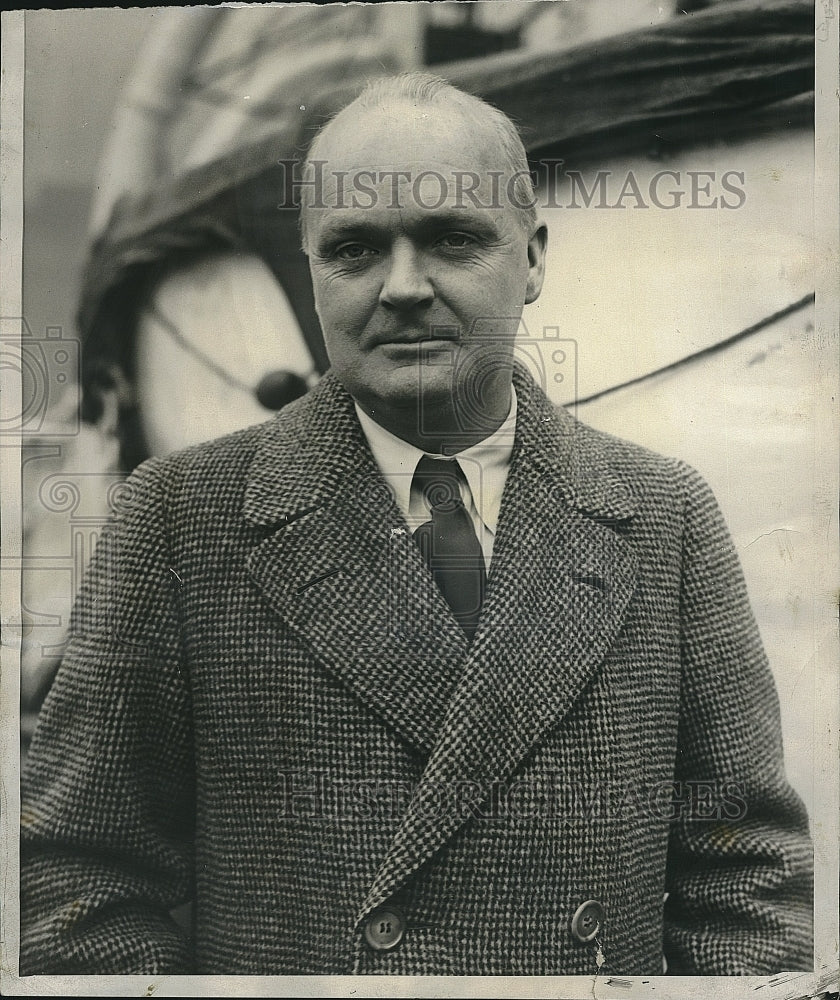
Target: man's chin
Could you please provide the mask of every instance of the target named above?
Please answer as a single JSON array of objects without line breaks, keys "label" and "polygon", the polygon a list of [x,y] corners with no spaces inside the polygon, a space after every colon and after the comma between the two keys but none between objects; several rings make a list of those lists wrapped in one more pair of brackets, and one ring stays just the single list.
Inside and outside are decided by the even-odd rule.
[{"label": "man's chin", "polygon": [[468,377],[477,370],[475,365],[469,366],[451,349],[423,357],[416,350],[412,360],[406,353],[376,350],[376,357],[369,355],[365,367],[357,369],[343,381],[351,394],[374,419],[386,426],[401,426],[421,435],[468,429],[480,431],[486,421],[495,426],[505,415],[504,409],[509,403],[509,375],[505,386],[504,366],[496,366],[490,378],[482,380]]},{"label": "man's chin", "polygon": [[380,397],[384,403],[401,410],[413,409],[418,410],[430,406],[451,406],[456,389],[452,366],[448,364],[434,365],[425,364],[421,362],[413,365],[401,365],[393,367],[378,387]]}]

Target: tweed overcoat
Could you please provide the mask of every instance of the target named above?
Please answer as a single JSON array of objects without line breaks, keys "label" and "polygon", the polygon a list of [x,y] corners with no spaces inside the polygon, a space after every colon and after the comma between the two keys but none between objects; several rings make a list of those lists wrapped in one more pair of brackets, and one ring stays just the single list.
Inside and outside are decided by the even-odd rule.
[{"label": "tweed overcoat", "polygon": [[[22,805],[22,973],[465,974],[661,974],[664,954],[673,973],[764,974],[811,966],[811,850],[804,807],[784,779],[777,699],[731,541],[710,490],[690,467],[586,428],[552,405],[524,372],[516,370],[519,416],[481,624],[470,647],[436,587],[366,445],[349,396],[332,375],[265,424],[145,465],[130,478],[112,528],[104,533],[74,612],[71,640],[33,740]],[[400,913],[405,934],[390,951],[371,947],[364,930],[383,903]],[[601,922],[591,942],[572,932],[575,912],[590,899],[600,903]],[[193,934],[184,934],[168,911],[194,899]]]}]

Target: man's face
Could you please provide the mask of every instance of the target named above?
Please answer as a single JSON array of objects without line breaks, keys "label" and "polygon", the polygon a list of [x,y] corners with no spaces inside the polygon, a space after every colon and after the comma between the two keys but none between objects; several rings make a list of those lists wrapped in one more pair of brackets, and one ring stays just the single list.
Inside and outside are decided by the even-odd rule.
[{"label": "man's face", "polygon": [[408,420],[433,425],[443,413],[442,424],[452,418],[452,405],[460,412],[498,410],[492,417],[503,420],[509,404],[510,360],[523,305],[539,296],[543,277],[545,230],[526,232],[523,212],[510,204],[507,195],[509,170],[495,133],[466,119],[458,109],[397,104],[338,118],[322,138],[315,159],[327,162],[321,169],[324,208],[309,207],[304,220],[317,309],[334,372],[360,404],[384,426]]}]

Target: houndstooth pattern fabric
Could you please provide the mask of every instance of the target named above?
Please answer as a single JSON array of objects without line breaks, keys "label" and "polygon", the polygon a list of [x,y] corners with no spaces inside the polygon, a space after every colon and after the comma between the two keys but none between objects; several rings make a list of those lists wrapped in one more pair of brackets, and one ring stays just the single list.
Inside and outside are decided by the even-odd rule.
[{"label": "houndstooth pattern fabric", "polygon": [[[97,551],[75,609],[67,654],[42,712],[25,777],[22,813],[21,972],[297,974],[660,974],[664,955],[671,971],[687,974],[765,974],[812,967],[811,850],[804,808],[784,778],[777,701],[731,541],[711,492],[691,468],[586,428],[552,406],[524,372],[516,371],[519,419],[481,623],[470,647],[433,582],[365,443],[349,397],[332,376],[266,424],[140,467]],[[366,944],[366,922],[382,903],[402,911],[405,937],[390,951]],[[582,902],[595,899],[605,915],[596,939],[584,942],[574,932],[573,916]],[[168,911],[188,899],[195,902],[193,935],[185,935]]]}]

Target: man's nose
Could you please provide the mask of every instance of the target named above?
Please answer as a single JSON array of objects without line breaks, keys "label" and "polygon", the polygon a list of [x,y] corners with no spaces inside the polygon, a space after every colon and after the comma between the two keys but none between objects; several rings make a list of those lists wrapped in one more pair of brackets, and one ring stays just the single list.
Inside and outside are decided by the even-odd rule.
[{"label": "man's nose", "polygon": [[380,294],[380,303],[395,309],[404,310],[431,303],[435,295],[434,288],[426,269],[423,255],[409,242],[398,241],[393,247],[390,256],[389,267]]}]

